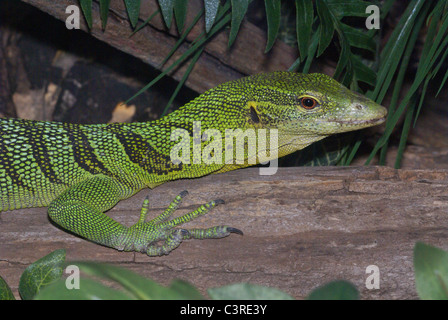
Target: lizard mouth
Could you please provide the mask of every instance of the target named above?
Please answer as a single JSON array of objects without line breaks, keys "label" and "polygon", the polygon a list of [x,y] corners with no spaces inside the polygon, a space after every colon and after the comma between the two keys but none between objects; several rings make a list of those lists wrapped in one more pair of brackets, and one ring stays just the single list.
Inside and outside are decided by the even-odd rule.
[{"label": "lizard mouth", "polygon": [[383,123],[386,119],[386,116],[382,116],[384,117],[374,119],[358,120],[353,119],[349,120],[348,120],[328,119],[327,122],[331,122],[338,123],[342,125],[375,125]]}]

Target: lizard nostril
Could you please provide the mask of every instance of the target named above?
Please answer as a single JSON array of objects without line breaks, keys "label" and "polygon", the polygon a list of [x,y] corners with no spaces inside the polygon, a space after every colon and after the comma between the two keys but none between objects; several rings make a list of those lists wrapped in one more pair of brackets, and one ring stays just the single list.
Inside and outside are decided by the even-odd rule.
[{"label": "lizard nostril", "polygon": [[357,104],[356,103],[355,107],[357,110],[361,110],[365,107],[363,105]]}]

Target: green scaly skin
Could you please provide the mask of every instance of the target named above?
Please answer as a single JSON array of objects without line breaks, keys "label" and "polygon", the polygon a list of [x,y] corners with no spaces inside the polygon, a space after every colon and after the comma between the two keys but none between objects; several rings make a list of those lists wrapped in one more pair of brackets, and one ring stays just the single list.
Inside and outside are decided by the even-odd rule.
[{"label": "green scaly skin", "polygon": [[[153,188],[165,182],[183,178],[193,178],[249,166],[249,164],[175,164],[170,159],[170,150],[178,142],[170,140],[171,131],[176,128],[186,129],[193,137],[193,121],[201,121],[201,130],[218,129],[223,135],[225,129],[278,129],[278,157],[290,154],[330,135],[370,127],[384,122],[387,113],[385,108],[358,94],[350,91],[331,78],[321,74],[301,74],[285,72],[275,72],[252,76],[222,84],[206,92],[178,110],[159,120],[147,123],[82,125],[52,122],[43,122],[13,119],[0,119],[0,211],[32,207],[48,206],[49,217],[61,227],[94,242],[120,250],[144,252],[151,256],[167,254],[186,239],[220,238],[242,231],[226,226],[218,226],[207,229],[184,229],[176,227],[206,213],[222,201],[213,201],[188,214],[170,220],[171,215],[179,205],[186,192],[176,197],[167,210],[151,221],[145,221],[148,201],[144,203],[139,221],[131,227],[124,226],[103,214],[121,200],[129,197],[145,187]],[[310,101],[303,98],[313,98],[316,104],[310,109]],[[225,151],[223,146],[222,156],[224,160]]]}]

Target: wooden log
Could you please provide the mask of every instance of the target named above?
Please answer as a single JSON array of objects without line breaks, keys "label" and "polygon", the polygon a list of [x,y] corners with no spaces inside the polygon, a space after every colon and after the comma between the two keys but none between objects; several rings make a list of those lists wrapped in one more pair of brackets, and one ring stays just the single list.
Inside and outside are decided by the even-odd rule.
[{"label": "wooden log", "polygon": [[[206,215],[190,223],[184,227],[205,227],[222,224],[233,226],[244,231],[244,236],[234,235],[221,240],[186,241],[168,256],[151,258],[139,253],[125,253],[99,246],[62,231],[49,223],[45,208],[25,209],[0,213],[0,273],[17,293],[19,277],[27,265],[56,249],[67,248],[67,261],[80,260],[96,260],[120,265],[164,284],[176,278],[187,280],[204,292],[208,288],[239,282],[247,282],[279,288],[297,298],[303,298],[315,287],[337,279],[345,279],[356,285],[363,299],[416,299],[413,270],[413,247],[417,240],[448,250],[448,170],[398,170],[382,167],[304,167],[300,168],[281,168],[273,176],[260,176],[257,167],[196,179],[175,181],[158,187],[151,191],[145,190],[130,199],[121,202],[107,214],[129,226],[137,221],[142,200],[149,192],[151,204],[149,216],[153,217],[162,212],[175,195],[186,189],[190,192],[176,215],[195,209],[201,204],[220,197],[227,202]],[[365,285],[367,277],[366,268],[371,265],[378,266],[380,273],[380,290],[368,290]]]},{"label": "wooden log", "polygon": [[[229,49],[227,33],[222,33],[216,36],[207,46],[186,83],[188,87],[198,92],[203,92],[221,83],[239,78],[245,75],[278,70],[285,70],[297,59],[297,50],[278,40],[268,55],[264,54],[266,42],[266,33],[249,22],[244,21],[237,39],[233,47]],[[161,63],[171,50],[177,41],[174,23],[170,31],[165,30],[160,20],[155,19],[151,24],[130,37],[132,32],[124,6],[123,1],[111,1],[110,8],[111,12],[104,32],[101,28],[98,2],[94,2],[93,9],[93,26],[91,30],[91,35],[108,44],[141,60],[154,67],[159,68]],[[43,0],[21,0],[65,22],[69,14],[65,13],[67,6],[79,3],[70,0],[57,0],[50,2]],[[140,17],[143,21],[159,8],[156,0],[142,2],[141,13]],[[194,0],[189,6],[187,21],[191,21],[198,11],[200,2]],[[169,75],[177,80],[181,79],[188,64],[184,64]],[[165,65],[168,66],[183,53],[188,49],[189,43],[181,46],[179,50]],[[190,41],[203,30],[202,24],[198,24],[189,38]],[[81,19],[81,30],[88,31],[84,19]],[[61,24],[61,28],[65,28],[65,25]]]}]

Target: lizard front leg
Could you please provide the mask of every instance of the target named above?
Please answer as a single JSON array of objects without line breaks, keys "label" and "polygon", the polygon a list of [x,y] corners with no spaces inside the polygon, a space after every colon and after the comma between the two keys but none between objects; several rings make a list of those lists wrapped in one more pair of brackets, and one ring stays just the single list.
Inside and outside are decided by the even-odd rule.
[{"label": "lizard front leg", "polygon": [[178,196],[163,213],[151,221],[145,222],[148,200],[144,202],[139,221],[131,227],[126,227],[103,213],[114,206],[121,199],[125,188],[116,180],[110,177],[102,175],[96,175],[69,188],[49,205],[48,212],[51,219],[56,223],[67,230],[94,242],[120,250],[144,252],[151,256],[167,254],[178,246],[184,239],[198,239],[221,238],[233,233],[243,234],[237,229],[226,226],[219,226],[206,229],[179,229],[174,227],[192,220],[197,217],[205,214],[222,201],[212,201],[185,215],[169,220],[172,214],[177,208],[186,192]]},{"label": "lizard front leg", "polygon": [[[187,191],[184,191],[176,197],[164,212],[152,220],[145,222],[149,200],[146,198],[143,204],[139,221],[129,229],[136,234],[135,239],[140,239],[140,242],[134,242],[134,249],[137,251],[145,252],[150,256],[158,256],[168,254],[174,249],[178,247],[183,240],[192,239],[214,239],[226,237],[231,233],[244,234],[238,229],[227,226],[218,226],[202,229],[186,229],[174,228],[188,222],[211,211],[217,205],[225,202],[222,200],[215,200],[201,206],[197,209],[184,215],[168,220],[179,206],[183,197],[187,196]],[[158,236],[147,239],[152,234]],[[125,248],[126,251],[133,248]],[[160,240],[163,243],[159,244]]]},{"label": "lizard front leg", "polygon": [[128,234],[128,228],[103,213],[114,206],[123,198],[124,188],[116,179],[100,174],[92,177],[72,186],[50,203],[48,210],[49,217],[54,222],[65,229],[91,241],[110,247],[118,249],[124,246],[130,240]]}]

